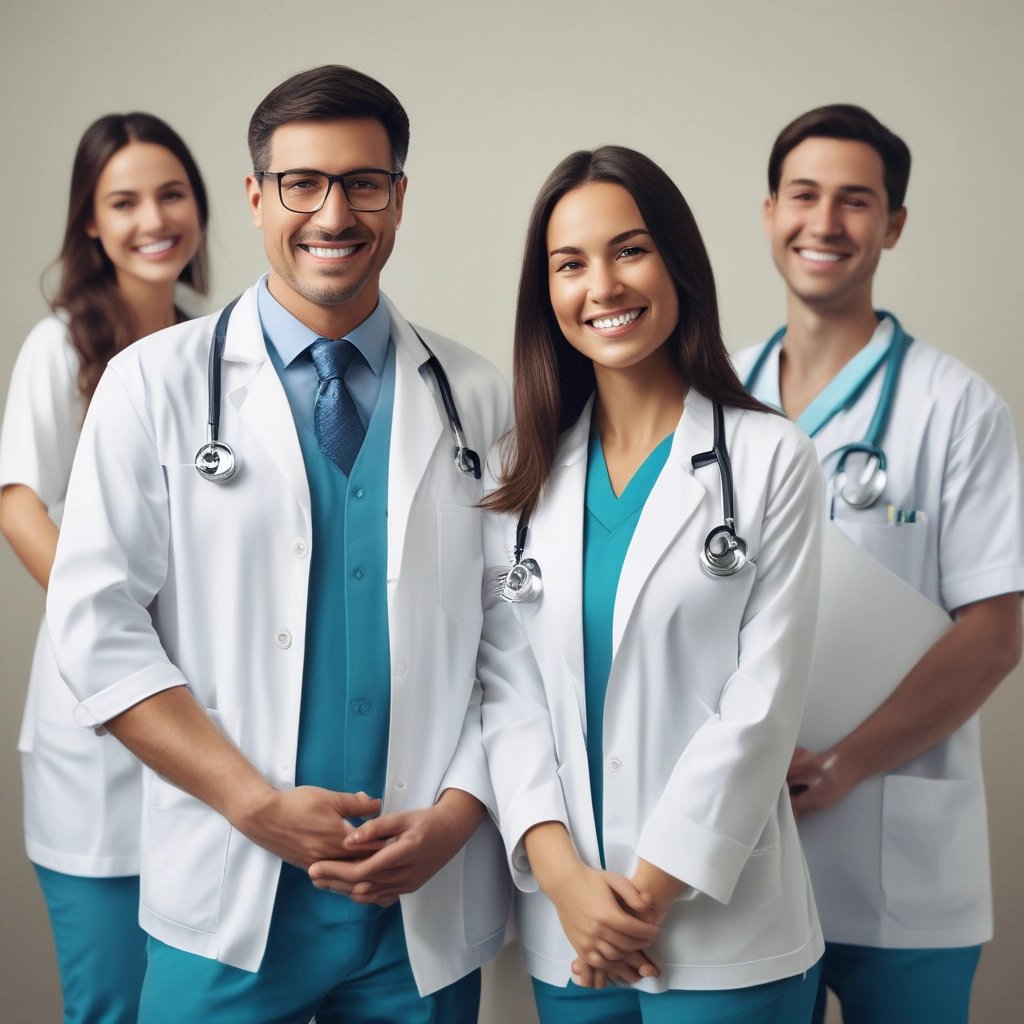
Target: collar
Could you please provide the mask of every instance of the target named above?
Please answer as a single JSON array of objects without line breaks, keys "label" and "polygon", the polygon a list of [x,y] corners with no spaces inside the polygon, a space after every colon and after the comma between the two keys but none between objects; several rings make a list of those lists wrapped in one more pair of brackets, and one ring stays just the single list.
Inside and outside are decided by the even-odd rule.
[{"label": "collar", "polygon": [[[320,336],[305,325],[279,303],[268,290],[268,275],[263,275],[257,289],[257,302],[260,320],[269,345],[273,347],[282,364],[287,367],[308,349]],[[379,377],[383,371],[391,329],[390,317],[385,303],[379,300],[370,316],[345,336],[359,351],[374,374]]]}]

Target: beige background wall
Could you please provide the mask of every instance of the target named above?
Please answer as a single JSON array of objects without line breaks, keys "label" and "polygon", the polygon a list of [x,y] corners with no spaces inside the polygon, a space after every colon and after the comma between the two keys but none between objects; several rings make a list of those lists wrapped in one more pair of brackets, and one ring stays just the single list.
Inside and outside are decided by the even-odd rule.
[{"label": "beige background wall", "polygon": [[[328,61],[352,64],[386,81],[408,106],[413,127],[407,214],[384,284],[408,315],[475,346],[508,371],[515,280],[527,210],[538,185],[557,160],[573,149],[616,141],[646,151],[676,178],[696,212],[717,270],[728,342],[735,348],[761,339],[782,320],[784,299],[758,225],[766,157],[775,134],[791,117],[820,102],[859,101],[906,137],[914,153],[909,225],[897,250],[885,256],[878,282],[877,303],[897,310],[910,331],[957,355],[995,383],[1024,427],[1024,376],[1020,374],[1024,292],[1020,284],[1024,153],[1023,7],[1014,0],[859,0],[858,4],[796,0],[705,3],[605,0],[573,3],[353,2],[90,0],[84,3],[3,1],[0,11],[0,211],[0,291],[6,308],[0,338],[0,385],[3,389],[22,338],[45,310],[37,279],[59,246],[73,146],[87,123],[110,110],[145,109],[164,116],[186,137],[206,175],[212,202],[213,307],[240,291],[263,267],[260,239],[249,224],[241,186],[246,169],[245,130],[251,110],[268,89],[297,69]],[[4,909],[0,922],[0,1015],[14,1023],[56,1020],[56,980],[42,903],[22,850],[16,735],[41,596],[5,547],[0,553],[0,864]],[[1024,710],[1020,670],[989,703],[984,722],[997,892],[997,940],[982,957],[973,1021],[996,1024],[1019,1018],[1022,988],[1017,952],[1024,943],[1024,793],[1020,747]],[[488,994],[484,1020],[529,1020],[515,971],[508,966]]]}]

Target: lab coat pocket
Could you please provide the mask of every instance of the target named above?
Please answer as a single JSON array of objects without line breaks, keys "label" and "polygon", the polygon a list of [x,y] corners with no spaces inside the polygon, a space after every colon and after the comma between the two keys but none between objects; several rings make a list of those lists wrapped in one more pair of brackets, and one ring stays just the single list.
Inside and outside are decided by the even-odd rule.
[{"label": "lab coat pocket", "polygon": [[[216,930],[222,895],[222,885],[231,829],[229,822],[206,804],[152,772],[147,772],[143,832],[143,856],[140,899],[149,911],[169,921],[199,932],[212,933]],[[241,715],[207,709],[207,713],[217,726],[236,744],[239,740]]]},{"label": "lab coat pocket", "polygon": [[865,521],[854,519],[837,518],[833,521],[852,541],[870,554],[885,567],[916,589],[921,589],[923,584],[927,535],[927,522],[921,521],[916,523],[894,524]]},{"label": "lab coat pocket", "polygon": [[987,862],[979,863],[979,858],[987,858],[987,820],[982,780],[939,780],[890,774],[883,781],[881,883],[887,911],[904,926],[914,928],[944,928],[959,922],[977,906],[987,879]]},{"label": "lab coat pocket", "polygon": [[440,604],[448,615],[457,620],[478,623],[482,621],[481,591],[484,560],[482,546],[482,528],[481,509],[439,502],[437,506],[438,544],[437,576]]},{"label": "lab coat pocket", "polygon": [[473,833],[462,851],[463,913],[466,943],[472,947],[485,942],[505,927],[511,905],[511,883],[502,840],[496,828],[489,818],[485,818]]}]

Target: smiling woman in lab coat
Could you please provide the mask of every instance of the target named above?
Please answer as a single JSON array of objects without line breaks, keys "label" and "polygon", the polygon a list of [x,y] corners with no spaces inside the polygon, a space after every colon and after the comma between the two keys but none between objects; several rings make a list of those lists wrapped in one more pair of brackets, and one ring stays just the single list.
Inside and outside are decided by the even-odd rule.
[{"label": "smiling woman in lab coat", "polygon": [[[542,1021],[734,1021],[797,1024],[810,1018],[822,938],[785,784],[807,685],[818,594],[822,495],[813,449],[789,424],[747,397],[730,367],[720,330],[713,276],[698,229],[683,196],[660,168],[631,149],[605,147],[568,156],[546,180],[531,216],[520,286],[515,337],[516,431],[493,458],[487,557],[493,581],[480,656],[484,733],[499,818],[518,892],[521,937]],[[736,520],[725,540],[747,546],[733,574],[713,575],[701,562],[706,540],[725,520],[730,456]],[[509,568],[525,563],[532,578],[517,593]],[[717,406],[724,411],[724,439],[714,437]],[[716,441],[728,451],[720,461],[710,455]]]}]

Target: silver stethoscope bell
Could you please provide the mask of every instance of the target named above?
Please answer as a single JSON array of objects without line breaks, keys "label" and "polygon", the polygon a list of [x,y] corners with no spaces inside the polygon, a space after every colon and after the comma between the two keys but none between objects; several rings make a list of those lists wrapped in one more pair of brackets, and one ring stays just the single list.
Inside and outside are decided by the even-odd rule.
[{"label": "silver stethoscope bell", "polygon": [[235,475],[237,468],[237,461],[233,451],[230,446],[223,442],[209,439],[198,451],[195,458],[195,466],[201,477],[212,482],[225,483]]},{"label": "silver stethoscope bell", "polygon": [[874,454],[870,454],[868,460],[858,475],[852,476],[843,466],[837,470],[833,483],[835,492],[852,508],[863,509],[874,505],[883,493],[887,482],[887,474],[880,458]]},{"label": "silver stethoscope bell", "polygon": [[531,558],[527,558],[515,563],[500,580],[499,596],[506,602],[514,603],[535,601],[540,597],[543,587],[540,569],[537,561]]},{"label": "silver stethoscope bell", "polygon": [[715,528],[708,534],[701,552],[701,565],[707,573],[716,578],[726,577],[736,574],[746,564],[746,542],[741,538],[736,536],[733,530],[726,524]]}]

